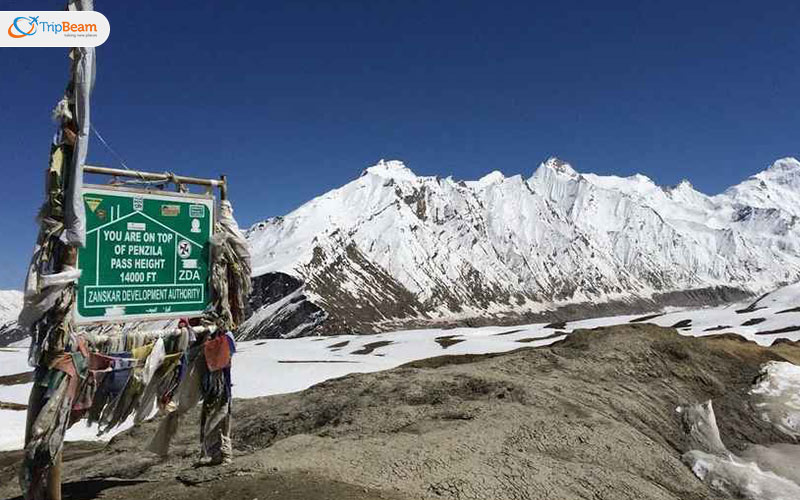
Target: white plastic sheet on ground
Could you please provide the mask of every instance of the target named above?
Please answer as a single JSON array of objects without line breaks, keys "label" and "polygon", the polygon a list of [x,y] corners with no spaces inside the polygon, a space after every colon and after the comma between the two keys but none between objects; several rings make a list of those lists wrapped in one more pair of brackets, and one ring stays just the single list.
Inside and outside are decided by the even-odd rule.
[{"label": "white plastic sheet on ground", "polygon": [[[684,416],[684,422],[688,422],[687,431],[698,448],[685,453],[683,459],[698,478],[712,487],[733,497],[751,500],[800,500],[800,444],[780,443],[767,446],[753,445],[737,456],[726,449],[722,442],[711,401],[678,409]],[[754,406],[761,412],[761,418],[786,434],[792,439],[799,435],[800,397],[800,367],[786,362],[771,361],[762,366],[761,375],[750,392],[750,397],[755,400]]]},{"label": "white plastic sheet on ground", "polygon": [[760,416],[763,420],[772,424],[782,432],[792,437],[800,438],[800,366],[785,362],[771,361],[762,367],[761,375],[750,393],[756,401],[755,405],[761,412]]}]

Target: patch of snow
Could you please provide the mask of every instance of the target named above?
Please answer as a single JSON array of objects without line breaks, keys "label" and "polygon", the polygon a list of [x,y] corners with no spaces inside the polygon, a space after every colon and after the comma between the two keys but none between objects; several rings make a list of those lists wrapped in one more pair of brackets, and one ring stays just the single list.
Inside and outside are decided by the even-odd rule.
[{"label": "patch of snow", "polygon": [[[240,342],[232,366],[233,392],[235,398],[251,398],[299,391],[323,381],[353,373],[375,372],[392,368],[412,361],[443,355],[476,354],[511,351],[524,346],[543,346],[562,340],[565,336],[551,337],[552,331],[543,329],[541,324],[524,327],[494,327],[421,330],[413,330],[366,336],[311,337]],[[25,411],[0,410],[0,450],[20,449],[23,441],[25,420]],[[0,375],[28,372],[26,349],[0,349]],[[88,428],[80,421],[66,435],[66,440],[107,440],[130,426],[130,422],[101,437],[96,436],[97,427]],[[25,404],[32,384],[19,384],[11,386],[0,386],[0,400]],[[465,341],[444,349],[435,339],[441,336],[455,336]],[[354,354],[371,343],[388,340],[389,345],[378,348],[368,354]],[[331,346],[347,341],[346,346],[337,349]],[[508,336],[496,334],[518,330]],[[519,339],[540,339],[521,343]]]},{"label": "patch of snow", "polygon": [[28,365],[28,349],[25,347],[0,347],[0,376],[11,375],[26,372],[32,370]]},{"label": "patch of snow", "polygon": [[800,307],[800,283],[796,283],[796,284],[785,286],[768,294],[757,302],[757,306],[759,307],[782,308],[782,310],[796,308]]},{"label": "patch of snow", "polygon": [[792,500],[800,498],[800,486],[789,479],[780,476],[770,471],[763,470],[755,463],[743,461],[734,456],[717,456],[697,450],[693,450],[684,455],[683,459],[689,465],[696,476],[714,489],[721,491],[734,498],[742,498],[750,500]]},{"label": "patch of snow", "polygon": [[15,321],[21,309],[23,301],[23,292],[16,290],[0,290],[0,323],[4,323],[13,320]]},{"label": "patch of snow", "polygon": [[23,292],[15,290],[0,290],[0,340],[3,340],[2,337],[17,327],[17,320],[23,304]]},{"label": "patch of snow", "polygon": [[777,429],[792,437],[800,437],[800,366],[785,362],[772,361],[765,364],[755,385],[749,393],[757,399],[756,407],[762,411],[761,417],[764,421],[772,423]]},{"label": "patch of snow", "polygon": [[[527,346],[534,347],[548,345],[564,339],[566,335],[555,335],[557,331],[541,323],[517,326],[500,326],[422,329],[389,332],[365,336],[348,335],[260,340],[240,342],[233,364],[234,397],[250,398],[299,391],[323,381],[353,373],[373,372],[393,368],[412,361],[445,355],[477,354],[507,352]],[[763,345],[769,345],[780,337],[800,341],[800,331],[760,336],[758,332],[800,324],[800,312],[777,314],[798,298],[793,294],[781,288],[761,299],[768,307],[748,314],[736,313],[750,303],[692,310],[672,308],[667,312],[646,322],[668,327],[684,320],[691,319],[691,326],[678,331],[684,335],[701,336],[725,333],[735,333]],[[786,404],[795,404],[797,367],[770,365],[752,397],[769,397],[771,402],[780,402],[783,408],[796,408]],[[24,432],[24,413],[0,409],[0,450],[21,448]],[[27,348],[0,348],[0,376],[27,372]],[[622,315],[569,322],[560,330],[566,332],[628,323],[645,315]],[[30,383],[11,386],[0,386],[0,401],[25,403],[30,389]],[[96,429],[87,429],[80,423],[68,432],[67,440],[96,439]],[[382,341],[391,342],[367,354],[355,354],[369,344]],[[436,339],[445,336],[462,341],[444,349]],[[764,322],[748,327],[736,326],[753,317],[764,317]],[[727,329],[708,331],[719,325],[734,325]],[[290,299],[275,307],[286,307],[292,304]],[[110,439],[112,432],[101,439]]]},{"label": "patch of snow", "polygon": [[[800,472],[795,468],[800,461],[800,444],[778,443],[767,446],[754,445],[747,448],[738,456],[728,451],[722,442],[711,402],[679,407],[687,433],[699,449],[694,449],[683,455],[683,460],[698,478],[715,489],[732,497],[753,500],[781,500],[800,499]],[[749,393],[760,410],[762,419],[770,423],[793,439],[800,435],[800,367],[786,362],[771,361],[763,365],[760,376]]]}]

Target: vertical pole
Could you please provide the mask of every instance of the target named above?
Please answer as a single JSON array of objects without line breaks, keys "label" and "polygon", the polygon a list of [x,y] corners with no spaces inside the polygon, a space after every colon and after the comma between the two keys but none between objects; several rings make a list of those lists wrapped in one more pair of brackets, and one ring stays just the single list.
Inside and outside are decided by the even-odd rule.
[{"label": "vertical pole", "polygon": [[[90,100],[95,74],[95,49],[91,47],[73,47],[70,52],[71,61],[69,82],[63,98],[57,107],[61,130],[60,153],[66,157],[60,173],[63,182],[60,193],[53,193],[50,176],[47,182],[47,208],[44,214],[63,222],[63,229],[60,235],[65,251],[59,255],[59,271],[75,266],[79,248],[85,244],[85,213],[81,194],[83,183],[83,170],[89,146],[90,120]],[[43,449],[27,450],[31,443],[35,422],[45,403],[45,391],[38,385],[40,372],[46,368],[40,365],[30,396],[26,421],[25,456],[23,467],[35,468],[42,466],[29,459],[29,454],[45,451],[52,451],[54,443],[36,441],[34,445]],[[47,457],[52,461],[47,465],[46,494],[49,500],[61,500],[61,480],[63,441],[62,435],[58,454]],[[67,0],[66,11],[93,11],[93,0]],[[50,198],[51,194],[59,194],[62,199],[62,205],[57,214]],[[58,334],[55,325],[46,324],[48,338]],[[38,264],[34,264],[38,281],[42,268]],[[41,225],[40,233],[53,237]],[[33,290],[26,285],[26,300]],[[22,487],[30,489],[31,485],[21,480]],[[29,498],[32,491],[23,491],[23,497]],[[38,295],[40,291],[37,286],[34,292]],[[43,360],[35,359],[37,366]],[[51,159],[56,150],[52,149]],[[48,345],[48,350],[54,349]]]},{"label": "vertical pole", "polygon": [[[27,412],[27,416],[25,434],[25,446],[26,448],[31,438],[33,424],[38,416],[43,406],[46,389],[37,383],[40,378],[36,377],[29,398]],[[61,500],[62,496],[61,479],[63,447],[54,459],[49,469],[47,479],[46,490],[47,500]]]},{"label": "vertical pole", "polygon": [[49,497],[48,500],[62,500],[62,487],[61,480],[63,459],[63,448],[57,455],[50,469],[48,479],[48,493]]},{"label": "vertical pole", "polygon": [[228,199],[228,195],[227,188],[228,188],[227,181],[227,176],[225,175],[221,175],[219,179],[223,182],[222,183],[220,187],[220,199],[222,200],[226,200]]}]

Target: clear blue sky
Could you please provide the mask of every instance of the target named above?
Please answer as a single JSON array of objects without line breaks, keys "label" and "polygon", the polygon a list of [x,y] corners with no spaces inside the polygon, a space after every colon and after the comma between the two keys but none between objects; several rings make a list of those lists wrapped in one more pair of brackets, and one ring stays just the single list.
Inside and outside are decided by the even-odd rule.
[{"label": "clear blue sky", "polygon": [[[403,159],[417,173],[476,178],[494,169],[528,175],[551,154],[571,162],[578,170],[625,175],[640,172],[665,185],[689,177],[698,189],[714,194],[764,168],[778,157],[797,155],[800,126],[800,7],[789,1],[624,2],[350,1],[153,2],[149,7],[115,0],[96,0],[97,9],[109,18],[112,30],[109,41],[98,49],[98,76],[93,103],[93,122],[133,168],[206,176],[228,173],[239,220],[245,227],[265,217],[286,213],[308,199],[347,182],[379,158]],[[5,236],[0,264],[0,288],[19,288],[36,231],[33,218],[42,198],[42,177],[53,127],[48,114],[64,88],[67,69],[64,49],[47,49],[2,49],[0,88],[0,150],[4,178],[0,188],[0,234]],[[1,9],[58,10],[63,1],[0,1]],[[114,164],[114,159],[95,141],[89,155],[94,163]]]}]

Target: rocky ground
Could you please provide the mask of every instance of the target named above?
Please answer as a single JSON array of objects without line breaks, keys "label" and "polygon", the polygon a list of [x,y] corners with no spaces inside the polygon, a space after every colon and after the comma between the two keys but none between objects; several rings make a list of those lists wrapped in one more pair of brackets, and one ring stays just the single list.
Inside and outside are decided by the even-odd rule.
[{"label": "rocky ground", "polygon": [[[318,278],[307,284],[285,273],[270,273],[254,278],[249,304],[252,314],[236,333],[239,340],[347,334],[370,334],[412,329],[494,326],[512,326],[560,321],[572,322],[584,319],[647,313],[670,307],[693,308],[713,307],[755,298],[751,294],[741,289],[730,287],[711,287],[653,294],[647,297],[628,297],[618,300],[574,302],[535,312],[526,308],[520,309],[509,299],[493,312],[483,309],[471,314],[461,311],[457,316],[430,314],[429,306],[417,301],[412,294],[376,269],[372,270],[380,284],[380,293],[369,297],[369,301],[362,296],[353,297],[344,292],[340,284],[347,279],[336,266],[347,264],[348,260],[336,260],[332,269],[328,269],[323,279]],[[364,259],[350,256],[364,266],[370,267]],[[307,292],[312,290],[317,298],[324,296],[324,300],[310,298]],[[364,307],[365,302],[371,303],[372,307]]]},{"label": "rocky ground", "polygon": [[[141,451],[156,427],[153,421],[117,436],[107,445],[67,445],[64,499],[198,499],[202,498],[289,499],[517,499],[690,500],[727,498],[696,478],[680,457],[695,446],[685,430],[676,406],[713,400],[720,432],[727,448],[736,454],[755,444],[787,443],[787,437],[754,416],[747,394],[763,363],[774,359],[800,364],[800,344],[783,342],[768,349],[730,335],[701,338],[681,337],[673,330],[642,323],[601,329],[576,331],[557,345],[497,355],[441,357],[418,362],[385,372],[353,375],[325,382],[300,393],[236,401],[234,425],[235,461],[230,465],[211,468],[193,468],[198,451],[197,413],[188,417],[166,461]],[[18,496],[15,471],[20,452],[0,453],[0,499]]]}]

